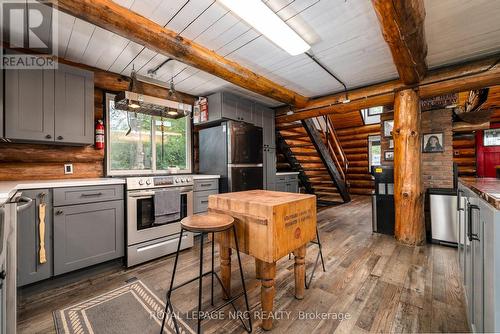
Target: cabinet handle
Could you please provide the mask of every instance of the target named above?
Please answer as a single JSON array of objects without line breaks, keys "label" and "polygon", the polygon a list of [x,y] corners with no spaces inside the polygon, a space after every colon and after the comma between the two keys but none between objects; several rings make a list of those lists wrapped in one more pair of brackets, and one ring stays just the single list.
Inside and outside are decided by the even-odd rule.
[{"label": "cabinet handle", "polygon": [[461,208],[461,195],[463,192],[462,190],[458,190],[457,193],[457,210],[460,211],[464,211],[464,208]]},{"label": "cabinet handle", "polygon": [[58,136],[57,139],[59,140],[63,140],[63,137],[62,136]]},{"label": "cabinet handle", "polygon": [[62,215],[64,213],[63,210],[58,210],[54,213],[57,215]]},{"label": "cabinet handle", "polygon": [[469,218],[468,221],[468,235],[469,241],[474,241],[472,240],[479,241],[480,241],[478,234],[474,233],[472,233],[472,225],[473,227],[472,220],[472,212],[473,210],[477,210],[480,212],[480,207],[474,204],[469,204],[468,207],[469,212],[468,213]]},{"label": "cabinet handle", "polygon": [[81,197],[86,197],[101,196],[102,194],[102,192],[97,192],[99,193],[83,193],[82,192]]},{"label": "cabinet handle", "polygon": [[47,139],[51,139],[53,137],[49,134],[48,134],[44,137]]},{"label": "cabinet handle", "polygon": [[200,184],[200,187],[206,187],[212,185],[209,183],[205,183],[207,184]]},{"label": "cabinet handle", "polygon": [[201,200],[203,201],[199,201],[202,203],[208,203],[208,200]]}]

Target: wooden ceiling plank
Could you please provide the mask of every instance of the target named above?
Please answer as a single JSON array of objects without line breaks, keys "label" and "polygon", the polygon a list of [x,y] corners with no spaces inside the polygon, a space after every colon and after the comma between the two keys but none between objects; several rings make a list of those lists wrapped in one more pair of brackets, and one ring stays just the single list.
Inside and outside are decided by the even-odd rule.
[{"label": "wooden ceiling plank", "polygon": [[49,0],[52,5],[62,11],[120,35],[155,51],[194,67],[217,76],[241,87],[284,103],[304,108],[308,98],[277,84],[268,79],[253,72],[235,62],[229,60],[204,47],[179,36],[175,32],[161,26],[147,18],[117,4],[110,0]]},{"label": "wooden ceiling plank", "polygon": [[389,47],[401,81],[408,85],[414,84],[419,82],[424,78],[427,71],[426,59],[427,51],[427,46],[424,29],[425,10],[423,0],[372,0],[373,6],[377,15],[383,36]]}]

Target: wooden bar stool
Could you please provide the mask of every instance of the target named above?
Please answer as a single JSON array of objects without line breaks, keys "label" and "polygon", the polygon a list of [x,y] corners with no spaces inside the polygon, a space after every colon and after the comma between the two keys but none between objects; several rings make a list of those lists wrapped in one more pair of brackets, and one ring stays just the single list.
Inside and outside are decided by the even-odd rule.
[{"label": "wooden bar stool", "polygon": [[[246,288],[240,256],[236,229],[234,223],[234,218],[228,215],[215,213],[205,213],[187,217],[181,220],[181,228],[178,246],[175,258],[173,271],[169,289],[166,296],[166,305],[160,334],[163,333],[167,312],[170,310],[177,334],[179,333],[179,329],[173,309],[171,301],[171,297],[172,291],[198,280],[199,284],[198,299],[198,314],[197,333],[201,333],[201,321],[204,320],[201,313],[202,297],[202,278],[207,275],[211,275],[211,305],[214,306],[214,297],[213,293],[214,281],[214,277],[217,279],[223,290],[224,296],[229,296],[229,292],[225,288],[219,276],[214,270],[214,253],[215,233],[224,232],[232,228],[233,232],[241,279],[243,291],[228,300],[221,305],[214,308],[210,313],[218,311],[229,304],[231,304],[246,331],[252,333],[252,325]],[[182,237],[184,230],[200,234],[199,276],[193,278],[174,287],[174,281],[181,244]],[[212,242],[211,271],[203,273],[203,248],[204,238],[207,233],[212,233]],[[245,298],[246,310],[245,314],[248,318],[248,328],[243,318],[239,313],[233,302],[242,296]]]}]

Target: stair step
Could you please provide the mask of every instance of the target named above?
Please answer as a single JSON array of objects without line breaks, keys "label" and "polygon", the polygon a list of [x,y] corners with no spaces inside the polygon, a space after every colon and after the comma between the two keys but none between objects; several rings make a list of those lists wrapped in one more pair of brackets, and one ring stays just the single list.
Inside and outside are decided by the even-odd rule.
[{"label": "stair step", "polygon": [[299,128],[303,128],[302,124],[299,122],[295,123],[288,123],[276,124],[276,129],[279,130],[283,130]]},{"label": "stair step", "polygon": [[337,189],[335,186],[313,186],[314,189],[317,190],[315,189],[322,190],[330,190],[334,192],[338,190]]},{"label": "stair step", "polygon": [[295,156],[304,156],[319,157],[319,155],[316,151],[306,152],[294,152],[292,151]]},{"label": "stair step", "polygon": [[309,142],[310,143],[298,144],[293,144],[289,145],[291,149],[301,147],[314,147],[314,145],[313,144]]},{"label": "stair step", "polygon": [[331,196],[339,193],[335,191],[315,191],[315,194],[320,196],[322,198],[324,196]]}]

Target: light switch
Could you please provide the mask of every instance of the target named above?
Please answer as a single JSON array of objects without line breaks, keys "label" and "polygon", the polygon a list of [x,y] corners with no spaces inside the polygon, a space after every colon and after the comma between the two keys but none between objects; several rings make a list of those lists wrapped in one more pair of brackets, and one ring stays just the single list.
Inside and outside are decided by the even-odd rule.
[{"label": "light switch", "polygon": [[64,174],[73,174],[73,164],[64,164]]}]

